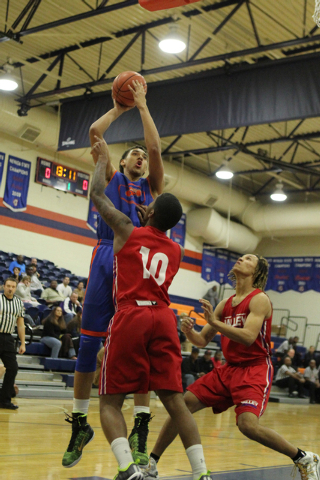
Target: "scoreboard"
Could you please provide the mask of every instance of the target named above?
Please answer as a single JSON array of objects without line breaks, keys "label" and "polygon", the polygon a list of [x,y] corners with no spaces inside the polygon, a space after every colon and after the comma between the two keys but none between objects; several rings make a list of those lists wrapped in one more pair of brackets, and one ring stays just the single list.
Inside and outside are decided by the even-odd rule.
[{"label": "scoreboard", "polygon": [[84,197],[88,196],[89,183],[90,175],[84,172],[79,171],[51,161],[38,157],[37,160],[37,164],[35,182],[69,193],[70,193]]}]

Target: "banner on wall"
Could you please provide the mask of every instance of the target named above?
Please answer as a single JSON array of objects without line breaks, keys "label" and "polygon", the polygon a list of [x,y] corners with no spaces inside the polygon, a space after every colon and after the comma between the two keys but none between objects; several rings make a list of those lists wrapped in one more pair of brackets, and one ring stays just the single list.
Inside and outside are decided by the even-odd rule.
[{"label": "banner on wall", "polygon": [[15,212],[21,212],[26,210],[30,176],[31,162],[15,157],[9,155],[5,190],[3,203],[6,207]]},{"label": "banner on wall", "polygon": [[89,205],[89,207],[87,221],[87,225],[95,234],[97,231],[97,224],[98,212],[94,204],[90,198]]},{"label": "banner on wall", "polygon": [[271,285],[272,290],[280,292],[284,292],[293,289],[293,258],[289,257],[277,257],[273,258],[272,265],[272,280]]},{"label": "banner on wall", "polygon": [[313,284],[313,271],[314,259],[309,257],[303,257],[301,258],[293,258],[293,289],[301,293],[312,289],[313,287],[312,282]]},{"label": "banner on wall", "polygon": [[233,267],[236,262],[241,255],[237,253],[228,251],[223,249],[217,249],[213,246],[208,244],[203,244],[202,263],[202,271],[201,275],[204,280],[208,282],[215,281],[220,284],[231,283],[228,277],[228,274]]},{"label": "banner on wall", "polygon": [[210,282],[214,280],[215,266],[215,251],[212,246],[207,244],[203,244],[202,261],[202,267],[201,276],[205,281]]},{"label": "banner on wall", "polygon": [[3,174],[5,158],[5,154],[6,153],[0,152],[0,186],[1,184]]},{"label": "banner on wall", "polygon": [[182,214],[182,216],[179,222],[171,229],[170,233],[170,237],[173,241],[177,243],[182,247],[184,247],[185,242],[186,230],[186,214]]}]

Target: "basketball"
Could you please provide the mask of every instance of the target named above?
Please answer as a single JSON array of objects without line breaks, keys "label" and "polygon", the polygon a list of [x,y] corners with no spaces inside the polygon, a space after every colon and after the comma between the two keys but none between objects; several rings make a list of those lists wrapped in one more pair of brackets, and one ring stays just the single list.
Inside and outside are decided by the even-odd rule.
[{"label": "basketball", "polygon": [[132,81],[137,81],[143,85],[146,93],[147,89],[147,85],[145,80],[143,76],[136,72],[132,71],[126,71],[118,75],[113,82],[112,91],[113,97],[120,105],[128,107],[132,107],[135,105],[133,95],[128,86],[133,87]]}]

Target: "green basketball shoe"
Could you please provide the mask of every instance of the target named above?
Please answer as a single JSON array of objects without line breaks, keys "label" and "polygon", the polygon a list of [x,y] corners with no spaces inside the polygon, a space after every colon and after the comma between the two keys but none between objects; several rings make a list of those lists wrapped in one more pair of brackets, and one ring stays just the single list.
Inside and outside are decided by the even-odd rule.
[{"label": "green basketball shoe", "polygon": [[93,440],[95,434],[92,428],[87,422],[87,415],[77,413],[72,415],[74,416],[67,415],[66,421],[72,424],[72,435],[67,449],[63,457],[62,461],[62,465],[67,468],[71,468],[75,465],[81,460],[83,448],[90,442]]},{"label": "green basketball shoe", "polygon": [[134,462],[140,465],[148,465],[149,461],[149,457],[147,451],[147,440],[149,429],[149,423],[151,420],[151,414],[140,412],[135,417],[135,421],[134,426],[130,435],[128,439],[129,443],[131,449]]}]

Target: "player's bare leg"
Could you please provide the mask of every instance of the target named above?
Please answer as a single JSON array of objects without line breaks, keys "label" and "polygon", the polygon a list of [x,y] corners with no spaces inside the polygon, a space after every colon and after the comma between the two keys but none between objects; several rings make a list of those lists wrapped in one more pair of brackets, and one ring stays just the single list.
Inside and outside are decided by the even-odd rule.
[{"label": "player's bare leg", "polygon": [[292,459],[299,470],[302,479],[315,480],[320,480],[320,461],[319,456],[310,452],[305,452],[294,446],[272,429],[260,425],[258,417],[252,413],[248,412],[245,412],[238,417],[238,428],[245,436],[261,444],[287,456]]},{"label": "player's bare leg", "polygon": [[125,394],[116,394],[112,395],[100,395],[100,418],[103,431],[118,462],[118,474],[114,480],[126,480],[130,478],[130,480],[142,480],[143,476],[139,468],[134,462],[127,437],[127,427],[121,410],[125,398]]},{"label": "player's bare leg", "polygon": [[143,467],[148,465],[149,461],[147,447],[147,439],[149,431],[149,423],[151,419],[150,408],[149,406],[150,402],[150,393],[145,394],[134,394],[134,426],[128,438],[134,461]]},{"label": "player's bare leg", "polygon": [[205,462],[199,433],[196,422],[187,406],[181,393],[164,390],[158,390],[157,394],[168,412],[175,427],[178,432],[187,454],[192,470],[193,480],[208,480],[210,479]]},{"label": "player's bare leg", "polygon": [[72,435],[67,449],[63,456],[62,465],[67,468],[73,467],[75,465],[81,460],[83,448],[94,438],[94,434],[93,430],[87,422],[87,416],[91,390],[95,372],[81,372],[75,371],[74,382],[74,396],[72,417],[67,417],[67,421],[72,424]]}]

